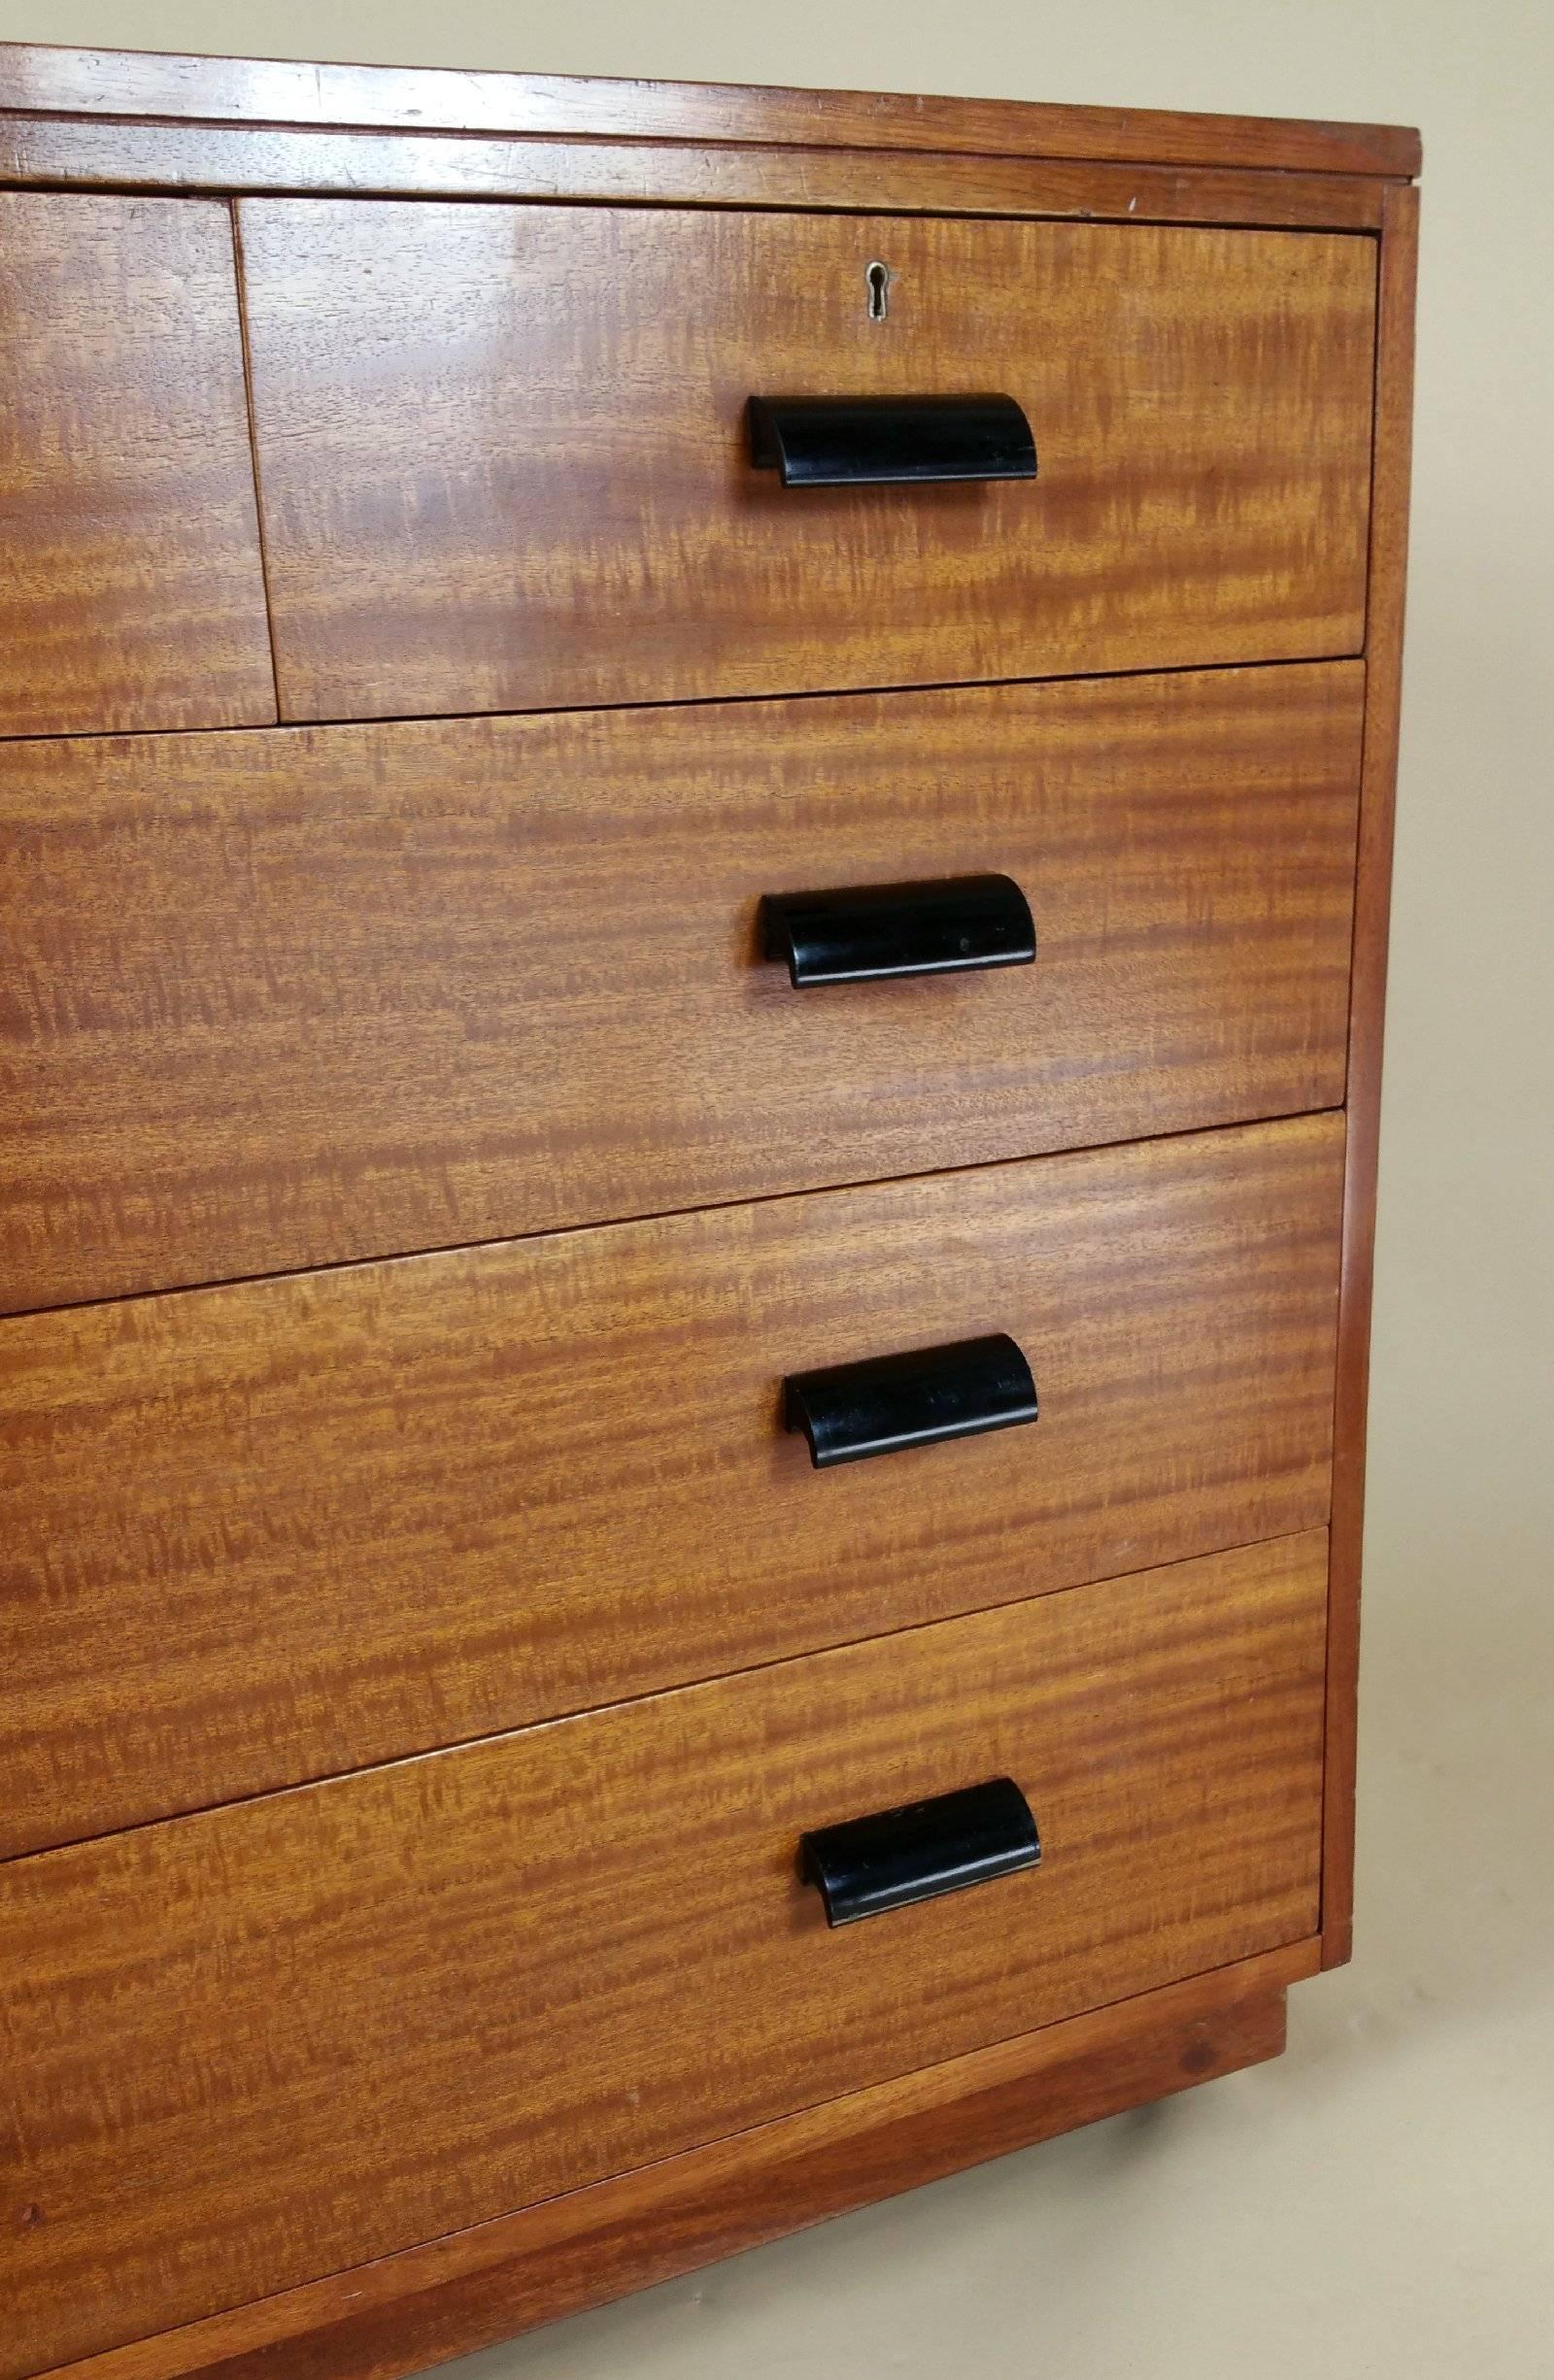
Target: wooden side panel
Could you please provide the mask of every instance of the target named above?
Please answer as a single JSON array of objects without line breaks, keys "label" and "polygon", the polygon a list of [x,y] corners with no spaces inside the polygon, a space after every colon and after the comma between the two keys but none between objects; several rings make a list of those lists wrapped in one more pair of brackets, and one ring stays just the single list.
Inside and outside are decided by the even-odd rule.
[{"label": "wooden side panel", "polygon": [[64,118],[0,113],[0,180],[16,182],[361,196],[393,195],[912,212],[1375,230],[1380,222],[1384,183],[1338,174],[1294,174],[826,149],[419,135],[408,132],[308,130],[252,124],[143,122],[113,117]]},{"label": "wooden side panel", "polygon": [[[0,827],[17,863],[0,877],[0,1311],[503,1236],[1335,1105],[1342,1097],[1363,685],[1359,663],[948,693],[247,736],[30,745],[0,753]],[[1038,963],[1019,970],[794,992],[782,966],[762,962],[757,918],[761,892],[994,870],[1024,885],[1037,920]]]},{"label": "wooden side panel", "polygon": [[[827,2099],[1309,1935],[1318,1910],[1326,1540],[1318,1533],[865,1644],[332,1784],[11,1864],[0,1875],[0,2005],[7,2034],[0,2294],[11,2314],[0,2364],[7,2380],[438,2235]],[[803,1829],[1005,1772],[1022,1783],[1044,1828],[1040,1868],[831,1933],[794,1863]]]},{"label": "wooden side panel", "polygon": [[1350,1955],[1352,1935],[1359,1628],[1370,1324],[1384,1010],[1401,692],[1411,444],[1418,205],[1417,192],[1401,189],[1388,197],[1381,254],[1373,517],[1368,635],[1368,695],[1349,1032],[1348,1144],[1335,1420],[1323,1908],[1324,1964],[1341,1964]]},{"label": "wooden side panel", "polygon": [[440,2240],[69,2366],[60,2380],[393,2380],[944,2175],[1279,2055],[1284,2047],[1284,1986],[1315,1970],[1317,1945],[1309,1940],[886,2083]]},{"label": "wooden side panel", "polygon": [[276,717],[257,528],[229,208],[213,201],[0,191],[0,736],[263,722]]},{"label": "wooden side panel", "polygon": [[[1332,1116],[257,1285],[53,1314],[0,1325],[0,1391],[6,1411],[0,1631],[8,1724],[0,1747],[0,1851],[25,1850],[909,1624],[1327,1522],[1342,1127]],[[818,1473],[780,1421],[784,1374],[1001,1329],[1015,1333],[1035,1370],[1042,1419],[1028,1427]]]},{"label": "wooden side panel", "polygon": [[[258,452],[283,716],[304,720],[633,702],[1347,654],[1363,638],[1374,296],[1374,244],[1351,236],[875,217],[250,199],[239,201]],[[1000,388],[1025,405],[1044,465],[1035,483],[791,490],[749,465],[744,413],[751,394],[917,394]],[[869,318],[867,265],[878,258],[894,273],[887,319]]]},{"label": "wooden side panel", "polygon": [[0,107],[47,112],[350,126],[726,143],[953,151],[973,153],[1141,160],[1404,177],[1419,170],[1419,135],[1404,127],[956,98],[321,63],[0,45]]}]

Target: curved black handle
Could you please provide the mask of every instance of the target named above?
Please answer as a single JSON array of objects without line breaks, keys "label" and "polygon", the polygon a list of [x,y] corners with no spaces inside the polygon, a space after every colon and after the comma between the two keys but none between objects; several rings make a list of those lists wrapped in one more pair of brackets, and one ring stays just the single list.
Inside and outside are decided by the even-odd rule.
[{"label": "curved black handle", "polygon": [[820,1469],[906,1449],[1036,1422],[1038,1399],[1030,1364],[1014,1339],[1002,1333],[811,1371],[785,1378],[785,1427],[805,1434],[814,1467]]},{"label": "curved black handle", "polygon": [[755,469],[776,468],[785,486],[1035,479],[1038,461],[1030,422],[1016,400],[1002,393],[908,397],[750,397],[748,404],[749,457]]},{"label": "curved black handle", "polygon": [[1042,1854],[1037,1826],[1024,1793],[1010,1778],[1001,1778],[808,1833],[801,1838],[800,1873],[821,1892],[828,1925],[833,1927],[1038,1865]]},{"label": "curved black handle", "polygon": [[1006,875],[993,874],[767,895],[761,901],[762,949],[766,959],[786,961],[794,987],[996,968],[1033,963],[1037,948],[1030,907],[1017,883]]}]

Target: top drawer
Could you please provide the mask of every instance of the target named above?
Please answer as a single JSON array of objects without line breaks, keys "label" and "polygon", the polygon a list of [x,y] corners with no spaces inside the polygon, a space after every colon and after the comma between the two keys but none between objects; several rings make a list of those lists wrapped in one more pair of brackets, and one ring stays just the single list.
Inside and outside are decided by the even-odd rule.
[{"label": "top drawer", "polygon": [[275,705],[250,449],[232,229],[227,206],[217,201],[5,192],[0,202],[0,737],[273,721]]},{"label": "top drawer", "polygon": [[[1374,243],[1362,236],[1066,223],[359,201],[247,200],[239,208],[263,514],[283,717],[303,720],[636,702],[1345,654],[1362,644],[1372,373]],[[993,392],[1015,397],[1033,427],[1040,477],[997,484],[789,488],[748,460],[748,398]],[[873,264],[889,268],[884,318],[871,304]]]}]

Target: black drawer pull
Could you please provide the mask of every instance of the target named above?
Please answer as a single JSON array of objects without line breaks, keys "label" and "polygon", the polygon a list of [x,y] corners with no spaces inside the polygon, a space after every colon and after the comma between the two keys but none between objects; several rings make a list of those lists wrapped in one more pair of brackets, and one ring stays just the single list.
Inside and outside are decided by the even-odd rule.
[{"label": "black drawer pull", "polygon": [[1000,1333],[943,1346],[872,1358],[791,1376],[785,1380],[785,1427],[804,1434],[816,1469],[1037,1421],[1037,1395],[1030,1365],[1014,1339]]},{"label": "black drawer pull", "polygon": [[1031,429],[1020,405],[1006,394],[977,394],[906,397],[750,397],[748,407],[750,460],[756,469],[777,469],[785,486],[1035,479],[1038,464]]},{"label": "black drawer pull", "polygon": [[794,987],[977,970],[1032,963],[1037,947],[1031,911],[1019,886],[1009,876],[994,874],[768,895],[761,900],[761,932],[765,958],[786,961]]},{"label": "black drawer pull", "polygon": [[923,1801],[832,1826],[802,1836],[801,1875],[821,1892],[828,1925],[833,1927],[1038,1865],[1041,1856],[1038,1828],[1025,1796],[1013,1780],[1000,1778]]}]

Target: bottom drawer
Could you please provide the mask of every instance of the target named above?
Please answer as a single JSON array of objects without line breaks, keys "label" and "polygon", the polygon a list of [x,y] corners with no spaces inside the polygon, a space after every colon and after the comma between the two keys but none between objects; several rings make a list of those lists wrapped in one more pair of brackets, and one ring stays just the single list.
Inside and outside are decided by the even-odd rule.
[{"label": "bottom drawer", "polygon": [[[0,2128],[0,2373],[8,2380],[357,2263],[840,2094],[1311,1933],[1318,1919],[1326,1537],[1317,1531],[959,1619],[13,1863],[0,1870],[0,2009],[12,2052]],[[1040,1866],[832,1930],[798,1866],[804,1831],[1005,1774],[1021,1785],[1041,1828]]]}]

